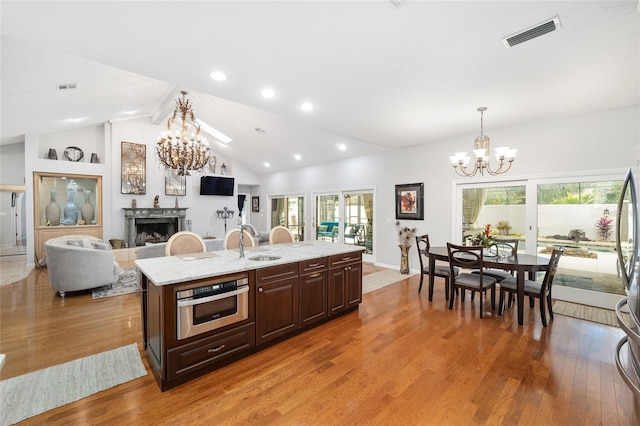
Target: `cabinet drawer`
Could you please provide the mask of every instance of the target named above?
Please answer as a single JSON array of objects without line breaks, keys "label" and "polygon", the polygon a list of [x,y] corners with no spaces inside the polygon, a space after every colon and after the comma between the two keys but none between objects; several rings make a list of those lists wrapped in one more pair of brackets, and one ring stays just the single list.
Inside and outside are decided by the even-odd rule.
[{"label": "cabinet drawer", "polygon": [[187,344],[171,349],[167,351],[167,379],[170,380],[216,362],[220,360],[249,348],[255,346],[255,324],[253,323],[221,333]]},{"label": "cabinet drawer", "polygon": [[257,283],[262,283],[294,277],[298,277],[298,266],[297,262],[281,265],[258,269],[256,271],[256,277]]},{"label": "cabinet drawer", "polygon": [[329,257],[329,267],[333,268],[334,267],[338,267],[348,263],[361,261],[362,252],[352,252],[338,255],[334,255]]},{"label": "cabinet drawer", "polygon": [[329,260],[325,257],[315,259],[302,261],[299,262],[299,274],[303,274],[323,270],[327,268],[328,261]]}]

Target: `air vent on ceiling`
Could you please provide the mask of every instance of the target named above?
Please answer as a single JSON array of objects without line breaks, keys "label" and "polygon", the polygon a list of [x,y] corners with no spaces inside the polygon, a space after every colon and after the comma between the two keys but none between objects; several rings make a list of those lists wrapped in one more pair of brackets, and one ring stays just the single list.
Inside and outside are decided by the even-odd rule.
[{"label": "air vent on ceiling", "polygon": [[62,83],[64,84],[59,84],[55,87],[57,87],[57,90],[66,90],[75,89],[77,88],[77,84],[75,83]]},{"label": "air vent on ceiling", "polygon": [[561,28],[559,16],[556,16],[540,24],[534,26],[502,39],[506,47],[511,47],[533,39]]},{"label": "air vent on ceiling", "polygon": [[407,0],[389,0],[389,1],[393,7],[398,8],[402,6]]}]

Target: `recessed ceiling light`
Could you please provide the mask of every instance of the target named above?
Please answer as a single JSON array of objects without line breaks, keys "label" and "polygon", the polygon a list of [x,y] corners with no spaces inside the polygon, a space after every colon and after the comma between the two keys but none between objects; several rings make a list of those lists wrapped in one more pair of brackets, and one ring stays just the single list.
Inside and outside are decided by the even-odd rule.
[{"label": "recessed ceiling light", "polygon": [[264,98],[271,99],[275,97],[275,93],[272,89],[268,88],[266,88],[261,91],[261,94]]},{"label": "recessed ceiling light", "polygon": [[338,147],[339,150],[344,151],[346,150],[346,145],[344,144],[339,144]]},{"label": "recessed ceiling light", "polygon": [[264,166],[268,168],[269,166],[270,168],[270,163],[268,162],[266,162],[265,161]]},{"label": "recessed ceiling light", "polygon": [[225,81],[227,78],[226,74],[220,71],[214,71],[210,73],[210,77],[214,80],[219,81]]},{"label": "recessed ceiling light", "polygon": [[295,160],[301,160],[301,155],[299,154],[295,154],[294,157]]},{"label": "recessed ceiling light", "polygon": [[67,120],[73,122],[78,122],[83,120],[86,117],[81,117],[81,116],[79,117],[72,117]]},{"label": "recessed ceiling light", "polygon": [[138,109],[131,109],[123,111],[124,114],[133,114],[138,111],[136,110]]},{"label": "recessed ceiling light", "polygon": [[301,104],[300,108],[304,111],[311,111],[315,108],[314,107],[311,103],[307,102],[305,102]]}]

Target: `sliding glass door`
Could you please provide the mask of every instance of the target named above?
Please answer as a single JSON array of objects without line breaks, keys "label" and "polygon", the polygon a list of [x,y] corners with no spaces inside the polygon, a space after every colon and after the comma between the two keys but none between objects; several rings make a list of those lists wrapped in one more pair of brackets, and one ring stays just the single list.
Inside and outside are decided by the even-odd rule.
[{"label": "sliding glass door", "polygon": [[[617,217],[617,204],[624,176],[620,174],[569,178],[543,179],[475,184],[459,183],[456,190],[457,210],[457,222],[454,229],[460,241],[466,240],[489,226],[491,234],[497,237],[519,238],[519,251],[548,258],[553,248],[561,247],[565,250],[554,281],[554,297],[579,303],[612,308],[624,293],[615,247],[615,221]],[[622,222],[623,233],[628,227]],[[623,215],[621,221],[628,221],[627,217]]]},{"label": "sliding glass door", "polygon": [[333,193],[319,194],[315,195],[315,239],[337,243],[357,245],[364,247],[363,260],[373,262],[374,248],[374,190],[360,190],[358,191],[341,191]]},{"label": "sliding glass door", "polygon": [[[537,185],[537,253],[542,256],[548,256],[554,248],[563,247],[565,251],[559,264],[559,268],[554,280],[554,294],[560,294],[579,299],[584,291],[601,293],[602,297],[625,296],[625,288],[621,279],[616,250],[615,219],[617,215],[617,205],[623,182],[617,179],[597,180],[574,179],[560,182],[541,183]],[[626,244],[627,236],[621,235]],[[628,230],[628,226],[624,226],[620,229]],[[629,220],[623,214],[622,220]]]},{"label": "sliding glass door", "polygon": [[293,196],[271,197],[271,227],[280,225],[284,226],[290,230],[294,236],[294,241],[304,241],[304,196],[300,195]]}]

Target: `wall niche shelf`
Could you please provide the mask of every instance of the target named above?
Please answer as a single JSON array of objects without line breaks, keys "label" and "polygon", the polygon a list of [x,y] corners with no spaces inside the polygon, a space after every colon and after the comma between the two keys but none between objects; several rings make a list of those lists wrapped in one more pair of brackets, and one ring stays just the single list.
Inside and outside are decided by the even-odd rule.
[{"label": "wall niche shelf", "polygon": [[40,172],[34,172],[34,236],[36,260],[44,258],[44,244],[48,239],[68,235],[85,235],[92,236],[102,239],[103,232],[102,211],[102,176],[88,175]]}]

